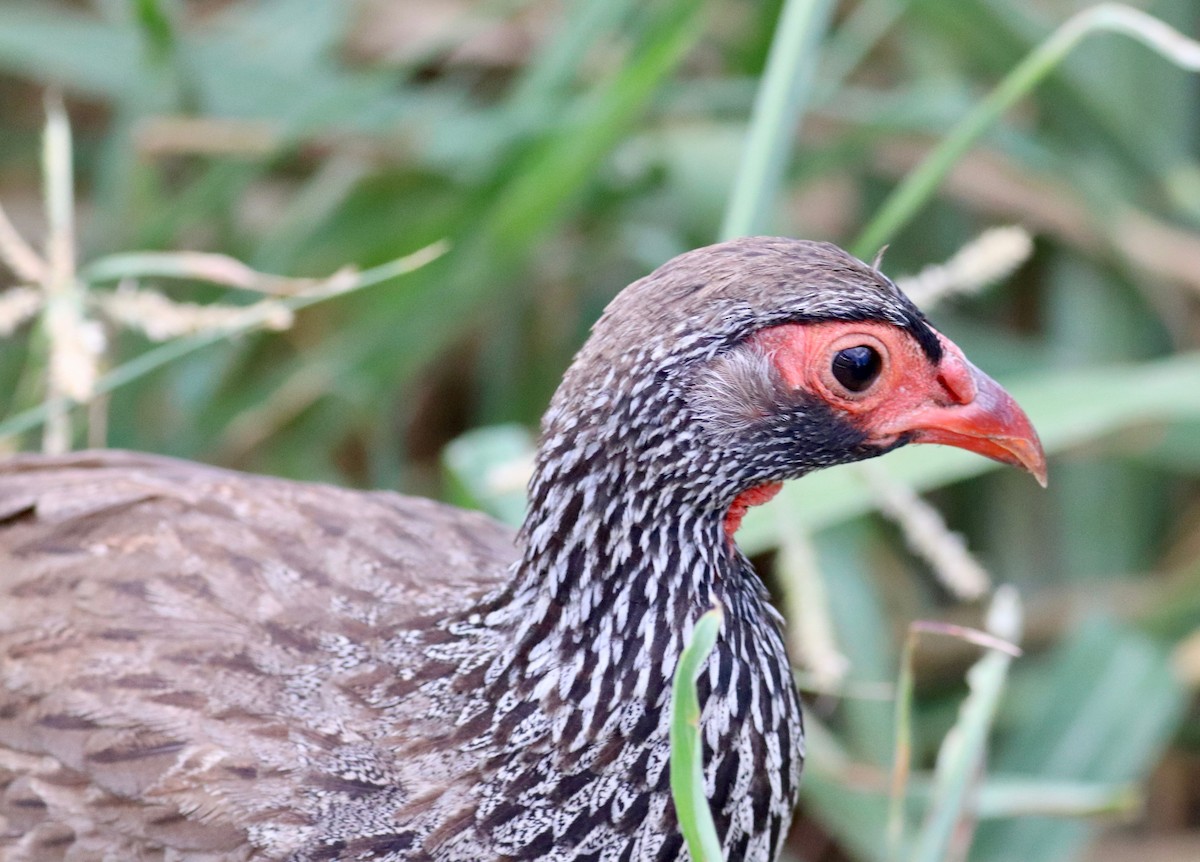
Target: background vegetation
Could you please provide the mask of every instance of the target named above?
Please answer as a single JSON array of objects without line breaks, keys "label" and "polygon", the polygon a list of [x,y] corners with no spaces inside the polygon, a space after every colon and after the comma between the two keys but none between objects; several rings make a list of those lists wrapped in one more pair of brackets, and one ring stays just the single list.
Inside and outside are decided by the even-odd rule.
[{"label": "background vegetation", "polygon": [[[747,230],[836,240],[869,257],[887,240],[886,270],[900,275],[949,258],[988,226],[1017,223],[1036,237],[1032,258],[1000,287],[940,302],[934,320],[1024,403],[1052,453],[1050,490],[953,451],[902,452],[874,471],[835,470],[800,482],[748,521],[742,535],[792,614],[802,682],[809,687],[809,764],[791,858],[1037,860],[1200,857],[1200,730],[1194,694],[1200,674],[1200,176],[1197,79],[1128,39],[1092,35],[981,138],[902,229],[861,234],[899,181],[1082,3],[1059,0],[873,0],[839,3],[744,0],[401,0],[76,0],[0,2],[0,204],[39,257],[22,270],[20,242],[0,229],[12,336],[0,342],[0,446],[38,448],[55,372],[104,350],[112,391],[76,413],[74,441],[150,450],[289,476],[439,495],[518,518],[529,432],[586,329],[616,290],[678,252]],[[205,318],[194,308],[120,313],[137,288],[160,290],[179,301],[247,305],[231,284],[285,296],[242,317]],[[254,274],[312,278],[389,263],[446,238],[449,252],[403,277],[386,268],[315,285]],[[980,572],[906,489],[923,488],[995,580],[1016,587],[986,600]],[[1190,0],[1159,0],[1138,5],[1188,34],[1197,30]],[[943,634],[980,626],[1025,648],[1020,658]],[[146,333],[195,346],[158,367],[124,364],[155,350]],[[256,271],[233,270],[226,258],[123,256],[178,249],[226,254]],[[75,321],[76,354],[56,352],[56,314]],[[74,149],[76,224],[72,224],[67,150]],[[223,331],[290,325],[285,331],[222,338]],[[291,319],[286,307],[311,301],[326,300]]]}]

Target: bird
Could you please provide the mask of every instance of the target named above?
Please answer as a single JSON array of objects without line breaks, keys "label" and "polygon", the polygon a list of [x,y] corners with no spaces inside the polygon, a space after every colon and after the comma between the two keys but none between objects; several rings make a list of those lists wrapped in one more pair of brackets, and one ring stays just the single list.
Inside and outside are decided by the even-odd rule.
[{"label": "bird", "polygon": [[777,611],[734,535],[747,508],[769,499],[783,482],[825,467],[882,455],[910,443],[945,443],[1024,469],[1044,483],[1047,463],[1032,423],[1008,393],[970,362],[882,272],[829,243],[756,236],[685,252],[617,294],[570,365],[542,420],[525,521],[515,533],[485,516],[428,500],[257,476],[154,455],[105,450],[50,456],[22,454],[0,462],[0,860],[317,860],[682,862],[689,859],[668,784],[671,677],[698,618],[716,602],[724,609],[720,632],[698,678],[705,790],[725,859],[765,862],[777,858],[789,827],[805,755],[802,715]]}]

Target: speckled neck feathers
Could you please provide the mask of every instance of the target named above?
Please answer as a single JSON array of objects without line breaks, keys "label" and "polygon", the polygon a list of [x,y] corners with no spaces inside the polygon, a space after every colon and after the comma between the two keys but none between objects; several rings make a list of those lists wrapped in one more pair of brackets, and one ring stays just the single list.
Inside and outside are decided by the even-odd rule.
[{"label": "speckled neck feathers", "polygon": [[[758,355],[737,350],[748,334],[779,322],[867,316],[911,328],[932,355],[941,349],[918,311],[882,276],[832,246],[759,238],[686,254],[626,290],[610,305],[564,379],[544,420],[516,579],[494,612],[515,634],[493,663],[488,682],[499,692],[521,692],[522,704],[535,703],[537,719],[506,732],[532,747],[519,776],[507,779],[495,792],[506,797],[532,775],[567,774],[574,792],[591,786],[590,814],[554,820],[553,843],[639,848],[632,858],[675,859],[681,847],[669,798],[666,765],[669,685],[676,663],[695,621],[716,599],[727,609],[726,626],[700,687],[705,698],[706,761],[715,811],[731,859],[772,859],[789,821],[804,751],[800,715],[776,618],[757,576],[725,535],[721,522],[731,502],[744,489],[866,454],[814,404],[778,390]],[[770,400],[765,420],[751,435],[731,436],[706,404],[742,409],[755,398]],[[609,813],[605,786],[636,797],[637,819]],[[512,820],[527,822],[516,834],[546,838],[534,826],[543,815],[517,811]],[[742,363],[762,392],[709,391],[736,388]],[[528,859],[521,847],[510,843],[505,852]],[[569,806],[569,799],[548,795],[552,805]]]}]

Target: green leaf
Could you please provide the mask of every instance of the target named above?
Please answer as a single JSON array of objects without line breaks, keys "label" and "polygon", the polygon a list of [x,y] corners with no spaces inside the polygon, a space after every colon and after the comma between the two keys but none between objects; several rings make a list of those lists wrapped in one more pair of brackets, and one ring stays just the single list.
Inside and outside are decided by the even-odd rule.
[{"label": "green leaf", "polygon": [[686,841],[693,862],[720,862],[723,856],[705,790],[700,729],[701,708],[698,699],[696,682],[707,659],[715,644],[723,619],[722,609],[717,605],[698,620],[687,645],[681,655],[674,679],[671,698],[670,753],[670,776],[672,793],[680,828]]},{"label": "green leaf", "polygon": [[524,426],[510,424],[483,428],[465,433],[446,446],[442,455],[442,464],[451,482],[451,502],[480,509],[515,527],[522,523],[525,507],[525,490],[532,462],[533,442],[530,433]]},{"label": "green leaf", "polygon": [[97,20],[83,15],[54,10],[47,3],[38,6],[9,4],[4,10],[0,33],[0,70],[45,81],[54,81],[66,89],[103,98],[115,98],[136,88],[141,53],[138,33],[132,28]]}]

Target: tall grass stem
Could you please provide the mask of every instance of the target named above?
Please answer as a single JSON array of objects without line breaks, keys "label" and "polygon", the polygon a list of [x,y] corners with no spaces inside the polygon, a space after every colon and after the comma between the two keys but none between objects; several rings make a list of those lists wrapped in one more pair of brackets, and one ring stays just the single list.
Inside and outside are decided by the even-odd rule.
[{"label": "tall grass stem", "polygon": [[1085,37],[1096,32],[1115,32],[1134,38],[1175,64],[1190,71],[1200,71],[1200,43],[1185,36],[1159,19],[1126,5],[1105,3],[1080,12],[1066,21],[1009,73],[976,108],[967,115],[891,193],[852,245],[851,251],[862,259],[869,259],[907,225],[923,205],[927,202],[955,164],[969,149],[1004,113],[1054,71]]},{"label": "tall grass stem", "polygon": [[771,46],[763,79],[758,89],[747,139],[721,229],[721,239],[727,239],[764,233],[770,231],[771,213],[784,172],[790,147],[812,95],[814,76],[821,42],[828,26],[832,5],[828,0],[787,0]]}]

